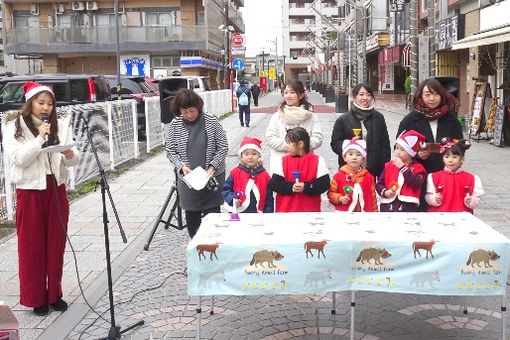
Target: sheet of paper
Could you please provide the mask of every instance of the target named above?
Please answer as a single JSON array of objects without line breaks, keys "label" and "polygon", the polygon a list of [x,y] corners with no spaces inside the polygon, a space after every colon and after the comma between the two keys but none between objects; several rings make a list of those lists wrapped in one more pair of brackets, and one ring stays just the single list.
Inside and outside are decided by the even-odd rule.
[{"label": "sheet of paper", "polygon": [[58,153],[71,149],[73,146],[74,148],[75,143],[70,143],[72,144],[62,145],[54,145],[46,147],[40,150],[40,152],[45,153]]},{"label": "sheet of paper", "polygon": [[199,166],[183,177],[184,182],[191,188],[198,191],[203,189],[206,185],[210,178],[210,177],[207,173],[203,168]]}]

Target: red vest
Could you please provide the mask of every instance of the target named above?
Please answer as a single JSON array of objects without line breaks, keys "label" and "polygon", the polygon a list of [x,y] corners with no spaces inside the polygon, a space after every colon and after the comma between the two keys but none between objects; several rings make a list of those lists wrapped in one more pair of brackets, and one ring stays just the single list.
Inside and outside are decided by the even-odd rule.
[{"label": "red vest", "polygon": [[471,196],[473,192],[475,179],[473,175],[465,171],[461,171],[453,173],[442,170],[430,174],[437,191],[438,185],[442,184],[443,188],[441,193],[443,197],[442,204],[437,207],[429,206],[427,209],[428,212],[468,212],[473,213],[473,210],[467,207],[464,203],[464,199],[466,195],[465,187],[469,187],[469,193]]},{"label": "red vest", "polygon": [[[282,159],[282,166],[284,177],[286,181],[295,182],[295,178],[291,175],[295,171],[300,171],[301,173],[299,180],[301,182],[311,182],[317,179],[319,156],[311,152],[310,152],[300,157],[294,157],[286,154]],[[276,197],[275,212],[320,212],[321,199],[320,195],[316,195],[310,196],[303,193],[295,193],[288,195],[277,193]]]},{"label": "red vest", "polygon": [[337,190],[342,196],[346,195],[344,190],[345,186],[350,186],[353,190],[351,193],[347,194],[349,198],[349,204],[334,204],[337,211],[355,211],[356,206],[359,204],[361,211],[368,212],[378,212],[375,194],[375,181],[373,176],[365,169],[360,170],[357,174],[350,174],[350,167],[344,164],[334,176],[333,179],[337,185]]},{"label": "red vest", "polygon": [[[385,188],[390,188],[396,183],[398,183],[397,195],[390,198],[382,197],[381,199],[381,203],[390,203],[394,201],[396,197],[402,202],[412,203],[419,204],[420,195],[421,191],[421,186],[417,188],[413,188],[404,182],[404,177],[400,170],[393,162],[394,161],[390,161],[385,164],[384,173]],[[426,170],[419,162],[414,162],[408,165],[409,170],[414,174],[422,173],[425,181],[426,179]]]},{"label": "red vest", "polygon": [[259,212],[263,212],[267,193],[267,187],[271,180],[268,172],[264,170],[254,177],[238,166],[231,170],[230,174],[231,175],[234,183],[233,188],[234,192],[239,191],[244,193],[240,200],[242,206],[244,206],[244,209],[238,211],[240,212],[248,207],[250,203],[250,193],[252,190],[257,200],[257,209]]}]

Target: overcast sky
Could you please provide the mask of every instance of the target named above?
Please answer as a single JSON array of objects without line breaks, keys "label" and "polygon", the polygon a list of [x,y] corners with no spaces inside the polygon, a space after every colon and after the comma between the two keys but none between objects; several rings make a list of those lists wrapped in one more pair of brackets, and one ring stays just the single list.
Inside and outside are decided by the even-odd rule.
[{"label": "overcast sky", "polygon": [[245,26],[247,51],[245,56],[254,56],[264,50],[266,54],[269,48],[274,55],[275,44],[267,41],[268,40],[274,41],[277,37],[278,49],[278,54],[282,54],[282,29],[281,6],[282,4],[280,0],[245,0],[245,5],[242,10]]}]

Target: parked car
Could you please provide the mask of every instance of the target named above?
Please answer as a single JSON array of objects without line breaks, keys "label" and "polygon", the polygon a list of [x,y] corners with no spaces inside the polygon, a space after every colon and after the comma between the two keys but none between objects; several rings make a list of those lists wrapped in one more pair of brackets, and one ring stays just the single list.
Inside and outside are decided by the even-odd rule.
[{"label": "parked car", "polygon": [[[25,101],[23,86],[28,81],[35,81],[50,86],[53,90],[55,94],[56,106],[62,106],[86,103],[100,101],[107,101],[111,99],[110,88],[107,81],[103,76],[95,75],[65,74],[35,74],[22,76],[4,77],[0,79],[0,112],[4,112],[10,110],[20,109]],[[1,131],[0,133],[0,143],[1,141]]]},{"label": "parked car", "polygon": [[35,75],[18,76],[2,78],[0,81],[0,113],[12,109],[20,109],[25,101],[23,89],[24,84],[28,81],[35,81],[50,86],[54,91],[57,106],[61,106],[100,101],[106,101],[111,99],[110,88],[107,81],[103,76],[95,75],[56,74],[39,74]]},{"label": "parked car", "polygon": [[[121,86],[121,90],[120,95],[121,99],[134,99],[137,103],[138,131],[140,136],[145,136],[145,107],[144,98],[156,95],[151,88],[146,82],[144,77],[138,76],[120,76]],[[112,99],[118,99],[117,89],[117,75],[106,75],[105,77],[109,84],[112,94]]]}]

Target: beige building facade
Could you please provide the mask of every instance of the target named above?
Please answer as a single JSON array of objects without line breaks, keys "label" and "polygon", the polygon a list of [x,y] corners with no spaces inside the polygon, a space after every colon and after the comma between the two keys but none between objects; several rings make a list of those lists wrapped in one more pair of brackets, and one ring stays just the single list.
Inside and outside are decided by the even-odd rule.
[{"label": "beige building facade", "polygon": [[[221,83],[219,78],[223,77],[223,66],[224,33],[217,27],[225,22],[225,13],[228,12],[228,23],[238,32],[244,32],[244,24],[238,9],[244,6],[244,0],[121,0],[119,4],[118,16],[119,30],[120,74],[141,75],[153,77],[170,75],[174,73],[210,76],[211,83]],[[28,57],[42,60],[42,73],[57,73],[117,74],[117,39],[116,18],[113,0],[81,1],[3,0],[3,26],[4,50],[10,55],[17,57]]]}]

